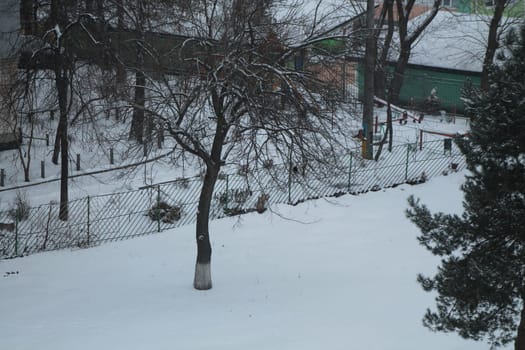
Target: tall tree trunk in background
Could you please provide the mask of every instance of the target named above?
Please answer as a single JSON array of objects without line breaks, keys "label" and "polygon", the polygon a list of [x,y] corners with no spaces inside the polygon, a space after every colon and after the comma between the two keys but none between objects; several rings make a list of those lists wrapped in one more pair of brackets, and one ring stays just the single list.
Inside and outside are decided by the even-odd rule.
[{"label": "tall tree trunk in background", "polygon": [[525,350],[525,298],[522,298],[523,302],[522,310],[521,312],[520,321],[517,332],[517,336],[515,342],[515,350]]},{"label": "tall tree trunk in background", "polygon": [[362,156],[366,159],[373,159],[373,123],[374,101],[374,76],[377,51],[377,44],[374,21],[374,15],[375,9],[374,0],[367,0],[367,5],[366,24],[367,22],[366,33],[364,67],[364,90],[363,113],[363,131],[364,143],[362,149]]},{"label": "tall tree trunk in background", "polygon": [[[34,116],[31,116],[30,125],[30,134],[27,147],[27,161],[22,164],[23,165],[24,175],[24,181],[26,182],[30,182],[30,175],[31,159],[31,155],[32,145],[34,137],[34,130],[35,120]],[[20,145],[17,146],[20,147]],[[18,141],[18,136],[17,139]]]},{"label": "tall tree trunk in background", "polygon": [[399,103],[399,97],[404,80],[404,74],[410,57],[411,49],[411,43],[402,43],[401,45],[400,54],[396,63],[395,66],[389,90],[388,97],[389,102],[395,105]]},{"label": "tall tree trunk in background", "polygon": [[137,37],[140,38],[137,42],[137,69],[135,73],[134,102],[131,126],[130,131],[130,138],[140,143],[144,142],[143,136],[144,132],[145,88],[146,81],[144,71],[143,73],[144,63],[144,53],[143,46],[145,42],[143,22],[144,18],[144,5],[142,0],[137,0],[137,25],[136,29]]},{"label": "tall tree trunk in background", "polygon": [[34,22],[33,24],[34,14],[34,0],[20,0],[20,24],[23,35],[29,35],[33,33],[33,28]]},{"label": "tall tree trunk in background", "polygon": [[137,71],[135,74],[134,101],[133,112],[131,124],[130,135],[130,139],[135,140],[140,143],[143,143],[144,126],[145,106],[145,74],[141,71]]},{"label": "tall tree trunk in background", "polygon": [[377,96],[382,99],[386,99],[387,75],[388,71],[387,70],[388,63],[387,65],[388,56],[393,36],[394,30],[394,25],[393,8],[394,0],[386,0],[383,5],[385,7],[388,20],[387,21],[387,32],[384,39],[383,44],[377,66],[376,67],[375,80],[374,84],[376,97]]},{"label": "tall tree trunk in background", "polygon": [[[55,147],[52,159],[53,163],[57,164],[59,152],[61,157],[60,201],[59,206],[59,220],[68,221],[68,128],[68,87],[69,81],[68,66],[70,63],[67,57],[67,48],[63,46],[62,37],[57,35],[54,50],[54,69],[55,86],[58,100],[59,110],[59,121],[57,129],[57,135],[55,139]],[[51,0],[51,9],[50,24],[53,28],[58,27],[62,31],[67,27],[68,21],[68,12],[66,9],[67,5],[71,5],[71,2],[67,2],[63,0]]]},{"label": "tall tree trunk in background", "polygon": [[62,126],[59,121],[55,136],[53,152],[52,157],[52,163],[56,165],[58,165],[58,160],[60,153],[60,142],[61,138]]},{"label": "tall tree trunk in background", "polygon": [[[124,20],[124,9],[123,0],[116,0],[115,3],[116,7],[117,21],[117,45],[120,49],[121,36],[121,32],[125,29]],[[126,83],[127,76],[126,75],[126,71],[123,65],[117,62],[116,71],[116,87],[119,95],[124,92],[124,87]],[[120,50],[119,48],[118,53],[120,57]]]},{"label": "tall tree trunk in background", "polygon": [[60,118],[59,121],[59,129],[61,130],[60,137],[61,170],[60,191],[60,201],[59,220],[68,221],[68,150],[68,108],[67,104],[68,98],[68,78],[67,69],[61,68],[55,71],[55,79],[58,96]]},{"label": "tall tree trunk in background", "polygon": [[501,19],[508,0],[496,0],[496,3],[493,16],[491,20],[489,28],[489,32],[487,42],[487,46],[483,63],[481,79],[480,87],[483,91],[487,91],[489,87],[489,78],[488,80],[489,69],[493,62],[498,45],[498,30]]},{"label": "tall tree trunk in background", "polygon": [[87,13],[93,13],[94,8],[93,7],[93,1],[95,0],[85,0],[85,9]]},{"label": "tall tree trunk in background", "polygon": [[104,0],[96,0],[96,7],[95,12],[96,10],[96,16],[100,18],[103,18],[104,14]]},{"label": "tall tree trunk in background", "polygon": [[[61,12],[62,5],[60,0],[51,0],[50,19],[50,26],[53,27],[58,24],[61,17],[64,17]],[[62,126],[59,118],[59,123],[56,131],[53,151],[52,158],[52,163],[56,165],[58,164],[58,160],[60,153],[60,143],[62,130]],[[57,58],[55,58],[55,76],[56,78],[57,70],[61,68],[57,66],[62,62]],[[59,51],[55,51],[54,55],[60,55]],[[57,90],[57,95],[59,93]],[[60,101],[60,96],[58,98]],[[64,18],[62,18],[63,22]]]}]

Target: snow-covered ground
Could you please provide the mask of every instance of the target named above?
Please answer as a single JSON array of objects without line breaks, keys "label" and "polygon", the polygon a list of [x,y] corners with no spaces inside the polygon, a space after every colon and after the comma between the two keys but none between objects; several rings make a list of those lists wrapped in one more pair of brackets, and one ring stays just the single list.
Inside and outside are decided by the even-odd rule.
[{"label": "snow-covered ground", "polygon": [[416,273],[433,273],[439,261],[416,242],[418,231],[405,217],[406,199],[412,193],[433,209],[451,212],[460,212],[462,195],[459,189],[464,172],[432,179],[423,185],[413,186],[406,185],[368,194],[307,202],[294,207],[280,205],[261,215],[255,213],[211,222],[213,250],[212,269],[214,289],[203,292],[194,291],[191,286],[195,255],[194,226],[182,227],[159,234],[83,250],[44,253],[18,259],[0,261],[0,348],[21,350],[100,349],[228,349],[263,349],[448,350],[490,349],[488,345],[464,340],[454,334],[435,334],[423,327],[421,321],[425,308],[433,306],[433,296],[423,292],[416,282]]}]

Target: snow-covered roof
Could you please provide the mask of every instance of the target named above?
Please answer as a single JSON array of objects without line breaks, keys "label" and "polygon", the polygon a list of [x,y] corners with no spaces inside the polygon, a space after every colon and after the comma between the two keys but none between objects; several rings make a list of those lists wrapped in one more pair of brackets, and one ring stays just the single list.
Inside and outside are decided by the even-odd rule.
[{"label": "snow-covered roof", "polygon": [[[277,23],[287,24],[288,29],[293,41],[300,42],[313,36],[317,37],[325,35],[354,19],[366,10],[366,2],[342,0],[284,0],[276,2],[273,8],[273,15]],[[290,21],[291,17],[294,20]]]},{"label": "snow-covered roof", "polygon": [[[441,10],[416,42],[413,47],[410,58],[409,63],[414,64],[449,69],[454,69],[475,72],[481,72],[482,68],[482,64],[485,53],[490,21],[490,17],[485,15],[466,14],[448,11],[449,10]],[[509,23],[507,19],[503,19],[499,32],[504,32]],[[424,18],[427,14],[424,14],[410,22],[412,26],[417,25],[418,21]]]}]

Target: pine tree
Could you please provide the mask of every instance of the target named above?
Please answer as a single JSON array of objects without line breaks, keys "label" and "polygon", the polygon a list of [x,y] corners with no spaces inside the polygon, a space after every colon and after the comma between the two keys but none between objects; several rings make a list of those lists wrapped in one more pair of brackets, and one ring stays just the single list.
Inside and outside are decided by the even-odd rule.
[{"label": "pine tree", "polygon": [[460,215],[433,213],[411,196],[407,216],[421,231],[419,242],[434,254],[442,258],[438,271],[433,277],[417,276],[423,290],[437,292],[435,311],[427,310],[423,320],[424,325],[434,331],[455,332],[465,338],[489,341],[494,347],[514,342],[516,350],[525,350],[525,108],[525,25],[520,29],[520,35],[510,34],[508,38],[505,53],[507,57],[501,57],[501,62],[491,68],[489,90],[481,92],[470,91],[467,101],[467,110],[471,119],[471,131],[468,137],[457,142],[466,159],[469,173],[462,188],[464,195],[464,213]]}]

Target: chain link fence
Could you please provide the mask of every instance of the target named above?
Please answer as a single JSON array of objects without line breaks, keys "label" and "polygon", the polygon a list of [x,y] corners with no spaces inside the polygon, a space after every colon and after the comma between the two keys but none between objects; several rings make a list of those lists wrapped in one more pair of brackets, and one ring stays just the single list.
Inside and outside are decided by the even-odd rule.
[{"label": "chain link fence", "polygon": [[[38,252],[76,247],[83,248],[110,241],[120,240],[153,233],[195,222],[202,180],[199,176],[150,186],[127,192],[90,196],[69,203],[69,221],[59,221],[59,204],[55,203],[25,209],[23,213],[16,209],[0,212],[0,259],[22,256]],[[221,174],[215,186],[210,215],[212,219],[239,214],[255,210],[258,204],[272,205],[281,203],[294,204],[310,199],[347,194],[357,194],[389,187],[404,183],[420,183],[429,178],[464,169],[466,165],[463,156],[451,138],[422,144],[410,144],[395,146],[391,152],[385,149],[378,161],[363,160],[357,152],[342,156],[339,163],[328,168],[312,170],[298,164],[271,165],[253,172],[240,171],[236,174]]]}]

